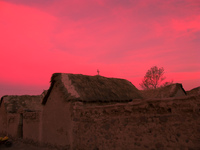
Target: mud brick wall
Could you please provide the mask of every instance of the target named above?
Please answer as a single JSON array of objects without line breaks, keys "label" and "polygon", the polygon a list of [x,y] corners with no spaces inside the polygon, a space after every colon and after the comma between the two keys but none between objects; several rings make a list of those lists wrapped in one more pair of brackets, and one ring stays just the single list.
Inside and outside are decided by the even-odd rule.
[{"label": "mud brick wall", "polygon": [[0,134],[5,135],[6,135],[7,131],[7,116],[6,111],[4,105],[4,103],[1,104],[0,113]]},{"label": "mud brick wall", "polygon": [[48,102],[43,106],[42,115],[42,136],[41,140],[43,144],[54,146],[59,146],[57,147],[63,146],[63,149],[69,149],[70,146],[72,142],[71,135],[71,108],[71,103],[66,102],[64,98],[62,93],[56,84],[55,85],[48,99]]},{"label": "mud brick wall", "polygon": [[7,132],[7,133],[10,137],[17,138],[19,137],[19,124],[20,118],[19,114],[12,113],[8,113],[7,116],[7,130],[6,128]]},{"label": "mud brick wall", "polygon": [[199,97],[185,97],[187,98],[178,99],[146,100],[133,102],[126,104],[118,104],[104,105],[93,104],[95,105],[76,103],[74,104],[73,121],[73,149],[101,150],[110,149],[108,150],[116,149],[122,150],[133,149],[183,149],[187,148],[196,149],[200,149],[200,101]]},{"label": "mud brick wall", "polygon": [[39,112],[25,112],[23,115],[23,139],[32,141],[34,142],[39,141],[40,137],[38,136],[42,135],[38,132],[40,132],[41,120],[42,122],[41,117],[41,113]]}]

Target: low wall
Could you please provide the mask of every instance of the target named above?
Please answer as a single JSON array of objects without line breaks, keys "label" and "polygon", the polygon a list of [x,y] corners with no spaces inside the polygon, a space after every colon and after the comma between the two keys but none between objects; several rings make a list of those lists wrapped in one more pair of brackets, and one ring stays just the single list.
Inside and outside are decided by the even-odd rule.
[{"label": "low wall", "polygon": [[159,99],[149,100],[137,101],[126,104],[101,105],[95,104],[94,105],[78,103],[74,103],[73,122],[73,149],[91,150],[120,149],[118,150],[137,149],[183,149],[187,148],[200,149],[200,101],[199,97],[187,97],[180,99],[167,99],[157,100]]}]

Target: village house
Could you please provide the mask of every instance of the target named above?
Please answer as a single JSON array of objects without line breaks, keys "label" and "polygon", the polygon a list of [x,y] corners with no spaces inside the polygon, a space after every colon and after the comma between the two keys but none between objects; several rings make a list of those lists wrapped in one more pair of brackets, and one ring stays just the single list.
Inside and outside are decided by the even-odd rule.
[{"label": "village house", "polygon": [[6,95],[1,98],[0,107],[0,133],[11,136],[11,137],[16,138],[20,138],[38,141],[39,137],[39,131],[41,116],[41,109],[42,107],[41,102],[44,96],[40,95],[36,95],[32,96],[28,95],[20,95],[22,96],[14,95],[9,95],[11,96]]},{"label": "village house", "polygon": [[108,149],[163,149],[168,148],[170,149],[184,147],[199,148],[200,146],[199,142],[191,138],[191,134],[195,134],[195,136],[199,137],[198,131],[199,117],[199,97],[190,97],[184,96],[185,92],[181,84],[175,84],[165,87],[163,91],[159,94],[156,95],[163,98],[151,99],[142,99],[140,93],[134,85],[127,80],[114,78],[108,78],[97,75],[98,76],[89,76],[78,74],[72,74],[56,73],[52,75],[50,87],[42,102],[43,106],[42,118],[42,136],[41,141],[49,145],[53,145],[62,147],[65,149],[75,149],[92,150],[97,149],[101,150]]},{"label": "village house", "polygon": [[174,83],[176,84],[167,85],[169,86],[162,87],[155,89],[140,90],[140,92],[145,99],[160,98],[167,98],[178,97],[185,96],[186,94],[186,92],[182,86],[182,84],[178,83]]},{"label": "village house", "polygon": [[43,121],[42,125],[43,125],[42,141],[46,143],[51,143],[56,145],[73,147],[71,146],[74,140],[73,133],[73,114],[74,102],[78,102],[90,104],[96,104],[98,103],[103,105],[111,103],[125,103],[130,102],[135,99],[140,99],[142,98],[137,88],[130,82],[124,79],[111,78],[107,78],[99,75],[95,76],[90,76],[78,74],[74,74],[54,73],[51,79],[51,85],[46,95],[43,100],[42,104],[44,105],[43,110]]},{"label": "village house", "polygon": [[0,117],[0,132],[16,137],[34,141],[46,145],[69,150],[77,149],[86,150],[96,150],[135,149],[180,149],[189,148],[200,149],[199,134],[199,127],[200,121],[199,117],[200,103],[200,95],[190,96],[183,96],[186,94],[181,84],[175,84],[155,90],[148,95],[144,91],[140,91],[130,82],[124,79],[112,78],[107,78],[99,75],[93,76],[78,74],[54,73],[51,78],[51,84],[48,90],[37,96],[5,96],[1,98]]}]

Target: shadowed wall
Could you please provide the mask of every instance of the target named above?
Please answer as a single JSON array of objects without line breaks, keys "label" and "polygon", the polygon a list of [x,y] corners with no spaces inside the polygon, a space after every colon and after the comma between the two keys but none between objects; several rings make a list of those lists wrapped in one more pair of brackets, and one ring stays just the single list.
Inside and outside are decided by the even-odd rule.
[{"label": "shadowed wall", "polygon": [[23,115],[23,139],[31,141],[36,142],[40,141],[40,127],[41,123],[40,122],[42,121],[40,115],[41,117],[41,113],[39,112],[25,112]]},{"label": "shadowed wall", "polygon": [[199,97],[188,97],[180,99],[165,99],[159,100],[157,99],[139,102],[132,102],[128,104],[116,104],[108,106],[83,104],[79,103],[74,104],[74,108],[73,119],[74,123],[73,130],[73,141],[74,149],[83,149],[92,150],[97,149],[101,150],[108,149],[147,149],[187,148],[200,148],[200,101]]}]

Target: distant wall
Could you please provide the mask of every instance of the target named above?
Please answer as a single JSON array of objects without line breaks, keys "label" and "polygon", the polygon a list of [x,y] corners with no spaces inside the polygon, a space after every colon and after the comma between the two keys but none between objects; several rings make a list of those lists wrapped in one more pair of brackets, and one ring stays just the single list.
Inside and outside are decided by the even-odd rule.
[{"label": "distant wall", "polygon": [[25,112],[23,115],[23,139],[28,140],[30,140],[34,142],[39,142],[40,136],[40,129],[41,113],[39,112]]},{"label": "distant wall", "polygon": [[141,101],[132,102],[128,104],[98,105],[97,104],[93,105],[78,103],[74,103],[73,124],[73,149],[92,150],[104,150],[108,149],[110,150],[117,149],[121,150],[134,149],[173,149],[171,148],[180,149],[188,148],[199,149],[200,147],[200,101],[199,97],[187,97],[180,99],[169,99]]}]

